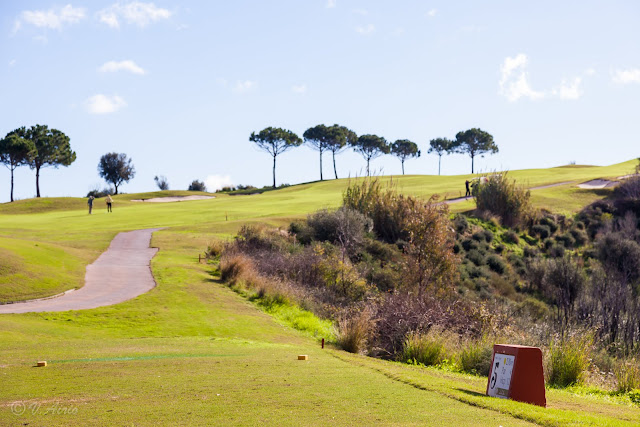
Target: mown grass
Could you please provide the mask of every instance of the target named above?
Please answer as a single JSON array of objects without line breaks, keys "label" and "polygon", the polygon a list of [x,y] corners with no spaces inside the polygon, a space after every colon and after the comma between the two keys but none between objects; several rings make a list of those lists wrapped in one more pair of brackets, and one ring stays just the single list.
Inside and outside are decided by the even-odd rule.
[{"label": "mown grass", "polygon": [[[152,245],[161,248],[151,265],[158,287],[126,303],[91,310],[0,316],[0,425],[29,423],[39,425],[144,425],[167,424],[189,425],[236,424],[386,424],[527,425],[526,420],[548,425],[628,425],[640,420],[640,410],[596,397],[580,397],[553,390],[548,392],[549,410],[483,396],[485,379],[405,366],[320,349],[318,342],[286,326],[299,316],[284,312],[279,322],[210,277],[211,266],[197,263],[198,255],[213,238],[230,238],[243,223],[258,221],[280,226],[319,208],[337,206],[348,180],[294,186],[253,196],[219,196],[211,200],[166,204],[144,204],[127,201],[137,195],[117,196],[112,215],[99,208],[89,217],[84,199],[23,201],[23,208],[0,205],[0,251],[8,260],[3,271],[28,271],[43,278],[48,272],[69,275],[69,288],[81,285],[85,265],[104,251],[117,232],[148,227],[169,227],[154,234]],[[464,177],[414,177],[398,179],[400,189],[425,196],[442,191],[454,193]],[[577,179],[627,174],[629,163],[606,168],[557,169],[584,174]],[[553,170],[531,172],[532,181],[540,184],[568,180]],[[11,408],[15,403],[40,404],[38,413],[13,414]],[[77,408],[74,414],[43,413],[54,405]],[[29,256],[48,262],[48,266],[28,265],[20,252],[21,246]],[[53,292],[35,281],[19,292]],[[47,368],[32,368],[36,360],[53,361]],[[16,292],[0,286],[0,294],[5,298]],[[297,354],[309,354],[309,362],[296,361]],[[47,250],[34,256],[35,244]],[[56,260],[71,263],[66,271]]]}]

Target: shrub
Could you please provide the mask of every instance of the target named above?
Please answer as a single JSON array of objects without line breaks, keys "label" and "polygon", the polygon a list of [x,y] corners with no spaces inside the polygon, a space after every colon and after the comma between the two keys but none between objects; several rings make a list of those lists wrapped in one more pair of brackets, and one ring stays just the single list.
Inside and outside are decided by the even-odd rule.
[{"label": "shrub", "polygon": [[479,245],[478,245],[477,241],[470,239],[466,239],[462,241],[462,246],[467,252],[476,249],[478,249]]},{"label": "shrub", "polygon": [[549,250],[549,256],[550,256],[554,258],[560,258],[564,257],[565,253],[565,246],[561,245],[556,244],[556,245],[551,246]]},{"label": "shrub", "polygon": [[490,269],[495,272],[501,275],[506,271],[506,265],[501,257],[496,255],[490,255],[486,260],[486,262]]},{"label": "shrub", "polygon": [[366,232],[371,231],[372,224],[370,219],[359,212],[348,208],[343,207],[333,212],[324,209],[308,216],[307,223],[313,231],[315,240],[337,243],[350,249],[354,249],[362,243]]},{"label": "shrub", "polygon": [[161,175],[160,176],[156,176],[155,175],[154,180],[159,189],[163,191],[169,189],[169,185],[168,180],[165,176]]},{"label": "shrub", "polygon": [[621,393],[625,393],[635,389],[640,388],[640,367],[637,361],[633,360],[629,361],[622,361],[614,368],[614,372],[617,383],[617,391]]},{"label": "shrub", "polygon": [[542,320],[547,317],[550,313],[548,306],[543,302],[537,299],[531,297],[527,297],[526,299],[517,305],[516,309],[519,314],[527,315],[534,320]]},{"label": "shrub", "polygon": [[512,244],[518,244],[520,240],[517,233],[511,230],[508,230],[502,234],[502,239],[505,243]]},{"label": "shrub", "polygon": [[466,372],[482,376],[488,376],[490,371],[493,351],[492,345],[487,341],[482,340],[468,343],[462,350],[459,357],[462,370]]},{"label": "shrub", "polygon": [[461,251],[462,253],[463,248],[460,242],[458,241],[456,241],[453,246],[453,250],[454,254],[459,254]]},{"label": "shrub", "polygon": [[469,228],[469,224],[465,216],[461,215],[462,214],[457,214],[453,220],[454,228],[458,234],[462,234],[466,232]]},{"label": "shrub", "polygon": [[401,255],[396,245],[391,245],[372,238],[365,239],[364,248],[366,252],[370,254],[377,260],[385,262],[392,262],[396,260]]},{"label": "shrub", "polygon": [[506,248],[503,244],[497,244],[494,248],[495,252],[499,254],[502,254]]},{"label": "shrub", "polygon": [[483,232],[484,231],[479,231],[472,234],[472,239],[478,242],[484,242],[485,240],[485,236]]},{"label": "shrub", "polygon": [[543,242],[543,246],[546,251],[550,250],[554,244],[554,241],[551,239],[545,239]]},{"label": "shrub", "polygon": [[205,183],[201,181],[195,180],[193,180],[191,184],[189,186],[187,190],[190,191],[198,191],[205,192],[207,191]]},{"label": "shrub", "polygon": [[626,180],[619,185],[616,189],[616,193],[620,195],[621,197],[629,199],[640,199],[640,176],[635,176]]},{"label": "shrub", "polygon": [[524,246],[523,253],[524,257],[530,258],[534,258],[538,256],[539,252],[536,248],[527,246],[525,248]]},{"label": "shrub", "polygon": [[366,309],[361,311],[339,319],[337,327],[337,344],[346,351],[353,353],[363,353],[366,351],[368,342],[375,327],[375,322],[370,310]]},{"label": "shrub", "polygon": [[401,355],[400,360],[406,363],[410,363],[421,364],[427,366],[439,365],[446,357],[446,352],[445,347],[442,341],[442,337],[437,334],[432,332],[426,335],[420,334],[413,332],[406,337]]},{"label": "shrub", "polygon": [[588,242],[588,238],[587,234],[583,230],[576,228],[570,230],[571,236],[572,236],[574,240],[574,244],[576,247],[580,247],[584,245]]},{"label": "shrub", "polygon": [[535,224],[531,229],[532,233],[537,236],[541,239],[546,239],[552,234],[548,225]]},{"label": "shrub", "polygon": [[474,278],[489,278],[490,276],[489,272],[484,268],[483,267],[475,266],[475,265],[468,269],[468,273],[469,277]]},{"label": "shrub", "polygon": [[483,232],[484,236],[484,240],[488,243],[490,243],[493,241],[494,237],[493,231],[486,229]]},{"label": "shrub", "polygon": [[575,240],[571,234],[569,233],[565,233],[560,235],[555,236],[555,240],[560,243],[566,248],[570,248],[574,246],[575,242]]},{"label": "shrub", "polygon": [[571,385],[583,383],[582,382],[589,365],[589,358],[592,342],[590,337],[581,336],[583,337],[573,336],[573,337],[564,339],[557,343],[552,343],[549,349],[550,355],[549,384],[559,387],[567,387]]},{"label": "shrub", "polygon": [[532,208],[530,202],[530,192],[521,186],[517,185],[515,181],[508,178],[506,172],[499,175],[492,175],[478,185],[474,195],[476,203],[477,209],[481,211],[488,211],[500,217],[503,224],[510,226],[520,224],[525,222],[532,212]]},{"label": "shrub", "polygon": [[556,232],[558,228],[558,226],[554,220],[550,217],[544,217],[540,219],[539,223],[548,227],[551,233],[552,234]]},{"label": "shrub", "polygon": [[640,246],[637,242],[627,239],[619,233],[608,233],[597,241],[596,247],[598,258],[608,272],[616,274],[622,279],[628,282],[633,283],[640,280]]},{"label": "shrub", "polygon": [[485,265],[485,257],[477,250],[474,249],[466,253],[466,258],[473,262],[476,266],[480,266]]},{"label": "shrub", "polygon": [[295,236],[298,241],[302,244],[307,245],[313,241],[314,237],[314,230],[304,221],[295,221],[290,223],[288,231]]},{"label": "shrub", "polygon": [[100,198],[105,197],[108,195],[112,195],[114,194],[114,190],[110,187],[104,187],[101,191],[97,185],[96,187],[88,192],[86,196],[87,198],[91,196],[95,198]]}]

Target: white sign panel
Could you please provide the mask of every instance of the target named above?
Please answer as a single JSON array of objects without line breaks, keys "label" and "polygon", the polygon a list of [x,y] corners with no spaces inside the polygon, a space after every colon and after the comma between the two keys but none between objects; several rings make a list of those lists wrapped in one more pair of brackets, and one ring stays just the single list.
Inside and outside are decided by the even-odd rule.
[{"label": "white sign panel", "polygon": [[491,370],[491,373],[489,382],[488,395],[493,397],[508,398],[510,385],[515,358],[513,355],[495,354]]}]

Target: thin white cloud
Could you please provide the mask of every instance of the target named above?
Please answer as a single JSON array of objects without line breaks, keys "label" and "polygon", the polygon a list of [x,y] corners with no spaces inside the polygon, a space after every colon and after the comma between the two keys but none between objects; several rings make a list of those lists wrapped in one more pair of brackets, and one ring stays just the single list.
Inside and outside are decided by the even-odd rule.
[{"label": "thin white cloud", "polygon": [[616,70],[612,72],[612,81],[617,84],[621,84],[640,83],[640,68],[635,68],[637,69]]},{"label": "thin white cloud", "polygon": [[507,98],[511,103],[521,98],[528,98],[532,100],[541,99],[546,95],[542,92],[536,91],[532,89],[528,79],[528,74],[526,70],[528,59],[526,55],[521,53],[513,57],[506,57],[500,69],[501,75],[499,86],[499,93]]},{"label": "thin white cloud", "polygon": [[301,85],[296,85],[292,86],[292,91],[297,94],[305,94],[307,91],[307,85],[305,84],[299,84]]},{"label": "thin white cloud", "polygon": [[238,80],[235,85],[234,90],[235,92],[242,93],[247,92],[256,88],[257,86],[257,82],[255,81],[248,80],[242,81]]},{"label": "thin white cloud", "polygon": [[426,15],[431,18],[436,16],[437,12],[437,9],[434,8],[434,9],[429,10]]},{"label": "thin white cloud", "polygon": [[23,22],[39,28],[43,28],[61,30],[66,24],[75,24],[85,18],[86,14],[86,9],[82,8],[75,8],[69,4],[63,7],[54,8],[47,10],[22,11],[19,17],[14,24],[14,33],[21,29]]},{"label": "thin white cloud", "polygon": [[121,20],[129,24],[133,24],[142,28],[151,23],[164,19],[168,19],[173,13],[167,9],[159,8],[153,3],[147,3],[136,1],[125,4],[116,3],[108,7],[97,12],[97,16],[100,22],[104,23],[112,28],[119,28]]},{"label": "thin white cloud", "polygon": [[206,177],[204,181],[206,186],[207,190],[211,192],[222,189],[224,187],[234,186],[232,179],[229,175],[219,175],[210,175]]},{"label": "thin white cloud", "polygon": [[85,109],[91,114],[107,114],[116,112],[127,105],[124,99],[117,95],[110,95],[98,94],[93,96],[92,96],[85,101]]},{"label": "thin white cloud", "polygon": [[33,39],[34,41],[40,43],[44,45],[48,44],[48,38],[44,35],[36,35],[38,36],[34,36]]},{"label": "thin white cloud", "polygon": [[[557,98],[563,100],[576,100],[582,97],[584,93],[582,86],[583,80],[583,76],[574,77],[571,79],[563,79],[559,85],[551,89],[539,91],[532,88],[529,79],[527,70],[528,60],[527,55],[521,53],[513,57],[506,57],[500,68],[499,94],[505,97],[509,102],[514,102],[522,98],[527,98],[531,100],[537,100],[545,98]],[[588,76],[595,74],[595,70],[591,68],[584,71],[583,75]]]},{"label": "thin white cloud", "polygon": [[582,77],[576,77],[570,82],[566,81],[568,80],[563,80],[559,88],[552,91],[552,94],[564,100],[574,100],[578,99],[583,95],[583,91],[581,87],[582,81]]},{"label": "thin white cloud", "polygon": [[131,60],[125,60],[121,61],[109,61],[102,65],[98,70],[105,73],[110,72],[126,71],[135,74],[142,75],[146,74],[146,71]]},{"label": "thin white cloud", "polygon": [[336,6],[336,1],[338,0],[327,0],[326,8],[335,8]]},{"label": "thin white cloud", "polygon": [[360,26],[356,27],[355,31],[360,34],[363,35],[370,35],[375,31],[375,27],[373,24],[369,24],[365,26]]},{"label": "thin white cloud", "polygon": [[368,15],[368,10],[364,9],[355,9],[352,11],[355,15],[356,14],[364,16]]},{"label": "thin white cloud", "polygon": [[592,68],[589,68],[585,70],[584,74],[588,76],[592,76],[596,74],[597,73],[596,69]]},{"label": "thin white cloud", "polygon": [[11,68],[12,67],[17,63],[17,60],[15,59],[13,59],[9,61],[8,64]]}]

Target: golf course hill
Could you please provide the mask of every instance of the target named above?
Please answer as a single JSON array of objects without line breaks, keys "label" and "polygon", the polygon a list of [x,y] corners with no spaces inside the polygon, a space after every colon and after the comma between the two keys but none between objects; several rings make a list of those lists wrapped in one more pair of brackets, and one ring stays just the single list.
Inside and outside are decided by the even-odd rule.
[{"label": "golf course hill", "polygon": [[[243,194],[228,192],[163,191],[113,195],[113,212],[107,212],[104,198],[95,198],[91,215],[84,197],[33,198],[0,205],[0,424],[65,425],[359,424],[482,425],[638,425],[640,418],[640,368],[638,364],[636,335],[639,273],[620,269],[614,261],[635,252],[640,234],[636,213],[638,203],[627,187],[636,180],[636,159],[609,166],[567,166],[459,176],[414,175],[326,180]],[[499,343],[533,345],[543,349],[547,408],[485,395],[492,345]],[[48,304],[84,289],[94,265],[103,287],[116,286],[142,272],[152,272],[141,291],[86,308],[47,310]],[[475,208],[490,185],[516,199],[521,218]],[[39,310],[14,310],[32,300],[39,300]],[[474,197],[465,197],[465,180],[475,183]],[[625,306],[602,291],[614,288]],[[433,253],[444,268],[432,268]],[[631,255],[624,267],[637,265]],[[619,320],[607,317],[615,309]],[[149,256],[133,257],[144,250]]]}]

